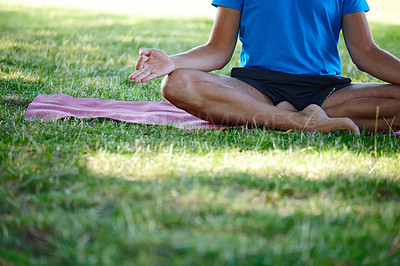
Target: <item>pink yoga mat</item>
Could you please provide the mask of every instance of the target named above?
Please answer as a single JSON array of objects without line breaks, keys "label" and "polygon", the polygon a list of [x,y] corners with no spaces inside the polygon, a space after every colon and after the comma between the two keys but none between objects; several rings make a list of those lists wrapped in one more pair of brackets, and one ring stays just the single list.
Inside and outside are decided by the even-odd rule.
[{"label": "pink yoga mat", "polygon": [[[213,124],[207,121],[202,120],[190,114],[183,110],[176,107],[169,103],[141,101],[136,102],[128,101],[105,100],[90,98],[74,98],[67,95],[58,94],[56,95],[38,95],[29,105],[25,114],[25,119],[28,120],[38,119],[44,121],[49,121],[67,117],[86,118],[105,118],[132,123],[152,125],[165,125],[170,124],[178,128],[215,129],[225,129],[229,127]],[[400,135],[400,130],[394,134]]]},{"label": "pink yoga mat", "polygon": [[66,117],[87,118],[105,118],[132,123],[152,125],[165,125],[170,124],[176,127],[181,128],[212,129],[220,129],[229,128],[224,126],[211,124],[210,122],[202,120],[190,114],[183,110],[176,107],[169,103],[140,101],[139,102],[125,101],[105,100],[90,98],[74,98],[67,95],[58,94],[56,95],[38,95],[29,105],[25,114],[25,119],[28,120],[38,119],[44,121],[50,121]]}]

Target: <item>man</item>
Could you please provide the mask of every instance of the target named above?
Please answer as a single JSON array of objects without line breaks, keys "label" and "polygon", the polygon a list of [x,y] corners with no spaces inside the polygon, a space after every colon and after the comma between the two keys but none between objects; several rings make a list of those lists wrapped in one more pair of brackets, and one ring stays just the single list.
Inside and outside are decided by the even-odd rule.
[{"label": "man", "polygon": [[[373,40],[365,14],[369,9],[365,0],[331,0],[327,1],[313,0],[214,0],[213,5],[217,6],[217,12],[210,38],[208,43],[181,54],[169,56],[163,51],[155,49],[141,49],[135,72],[129,77],[135,82],[144,82],[166,75],[161,85],[163,95],[168,101],[194,115],[213,122],[227,123],[254,124],[276,128],[315,130],[323,132],[339,129],[349,129],[358,134],[358,127],[371,131],[375,129],[376,117],[379,113],[378,126],[379,131],[400,129],[400,60],[377,47]],[[342,70],[337,45],[341,29],[351,58],[358,68],[390,84],[351,84],[349,79],[338,76]],[[242,43],[241,60],[242,68],[234,68],[230,77],[211,74],[207,72],[223,68],[230,60],[236,45],[238,32]]]}]

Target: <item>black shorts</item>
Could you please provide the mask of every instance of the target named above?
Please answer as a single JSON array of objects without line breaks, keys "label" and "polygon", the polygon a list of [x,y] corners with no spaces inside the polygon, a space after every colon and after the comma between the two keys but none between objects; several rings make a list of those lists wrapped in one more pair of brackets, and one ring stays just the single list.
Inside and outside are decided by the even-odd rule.
[{"label": "black shorts", "polygon": [[326,76],[316,76],[292,74],[265,69],[251,68],[233,68],[231,72],[231,76],[240,80],[250,85],[270,97],[275,105],[283,101],[289,101],[296,109],[300,111],[311,104],[316,104],[321,106],[324,102],[332,93],[350,85],[352,79],[344,77],[332,75]]}]

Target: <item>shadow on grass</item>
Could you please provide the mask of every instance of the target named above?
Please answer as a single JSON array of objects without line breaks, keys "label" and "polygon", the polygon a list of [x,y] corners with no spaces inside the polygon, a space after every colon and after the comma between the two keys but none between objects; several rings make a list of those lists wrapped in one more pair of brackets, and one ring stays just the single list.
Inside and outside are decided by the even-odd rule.
[{"label": "shadow on grass", "polygon": [[[398,206],[400,191],[395,171],[387,176],[361,171],[344,172],[337,169],[323,179],[311,180],[300,174],[287,174],[277,171],[225,171],[209,170],[203,165],[190,172],[180,168],[175,173],[161,168],[147,179],[137,174],[137,180],[124,180],[89,167],[85,156],[104,150],[113,154],[136,154],[136,141],[150,152],[142,153],[149,158],[169,146],[194,155],[224,150],[255,151],[322,150],[332,149],[354,154],[368,154],[374,147],[372,139],[347,135],[307,135],[296,133],[289,135],[268,134],[260,130],[204,131],[185,131],[166,127],[134,125],[106,120],[80,120],[68,119],[52,123],[29,122],[9,118],[12,105],[23,107],[37,94],[58,92],[57,87],[81,88],[76,95],[94,95],[97,84],[90,86],[82,80],[87,77],[108,79],[114,75],[126,76],[137,56],[137,49],[142,46],[158,47],[176,53],[206,41],[212,21],[206,19],[183,20],[166,19],[153,19],[142,21],[128,17],[57,10],[32,9],[8,12],[0,11],[0,30],[2,35],[0,65],[1,71],[16,77],[0,79],[1,105],[8,108],[1,123],[0,160],[0,244],[3,248],[1,256],[15,264],[84,264],[113,264],[138,262],[138,264],[276,264],[365,264],[383,261],[395,265],[399,264],[398,250],[391,256],[388,252],[397,233],[400,221]],[[377,143],[378,158],[367,157],[374,163],[398,154],[398,139],[384,137]],[[386,35],[399,36],[399,26],[383,24],[375,41],[388,44]],[[129,87],[122,77],[123,83],[122,89]]]},{"label": "shadow on grass", "polygon": [[[170,178],[160,175],[157,180],[141,180],[131,181],[105,176],[99,176],[84,168],[78,168],[74,170],[41,174],[27,172],[18,178],[6,170],[5,175],[0,184],[6,189],[0,194],[3,202],[0,213],[9,236],[1,239],[6,254],[25,254],[26,260],[39,259],[61,263],[87,262],[93,254],[101,261],[111,256],[114,260],[140,262],[141,258],[148,262],[155,263],[184,261],[188,263],[209,262],[230,263],[269,262],[336,263],[346,261],[356,265],[367,259],[375,261],[394,263],[399,261],[399,257],[386,254],[397,231],[399,221],[394,204],[399,200],[400,188],[393,180],[371,178],[362,173],[353,177],[336,174],[325,180],[305,180],[300,177],[283,178],[243,172],[232,173],[218,178],[212,178],[200,171],[187,176]],[[35,198],[41,198],[40,204],[36,203]],[[231,256],[223,256],[230,252]]]}]

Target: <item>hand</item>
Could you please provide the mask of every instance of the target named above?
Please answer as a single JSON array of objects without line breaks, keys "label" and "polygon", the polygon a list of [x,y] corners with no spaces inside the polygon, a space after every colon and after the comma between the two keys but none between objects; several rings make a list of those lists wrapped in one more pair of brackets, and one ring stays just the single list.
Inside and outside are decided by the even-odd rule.
[{"label": "hand", "polygon": [[134,82],[146,82],[156,78],[164,76],[170,73],[175,69],[175,65],[172,59],[162,50],[154,49],[142,48],[144,49],[140,49],[140,56],[136,64],[136,71],[128,77]]},{"label": "hand", "polygon": [[328,132],[336,130],[345,129],[353,131],[356,136],[360,135],[360,131],[358,127],[351,119],[347,118],[330,118],[326,113],[319,105],[312,104],[308,106],[302,111],[298,112],[309,117],[308,121],[304,127],[304,130],[311,131]]}]

